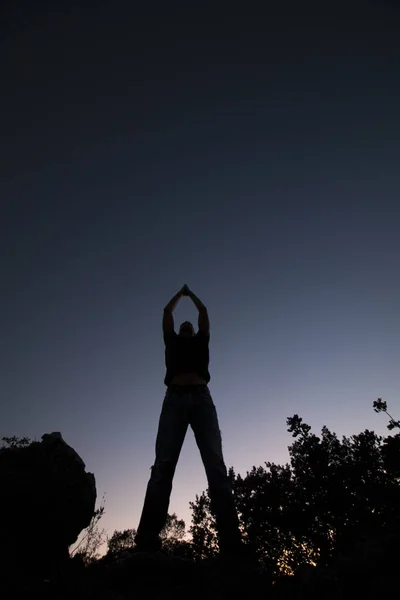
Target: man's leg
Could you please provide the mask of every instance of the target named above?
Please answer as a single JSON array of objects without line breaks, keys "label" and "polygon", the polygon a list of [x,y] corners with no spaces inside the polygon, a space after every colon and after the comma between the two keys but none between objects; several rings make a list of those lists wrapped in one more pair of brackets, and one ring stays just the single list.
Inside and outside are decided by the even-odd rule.
[{"label": "man's leg", "polygon": [[237,513],[234,503],[232,491],[223,457],[221,436],[216,409],[207,386],[203,386],[194,394],[191,405],[191,424],[207,475],[212,506],[215,513],[219,537],[220,550],[222,554],[234,554],[239,553],[242,547],[242,543]]},{"label": "man's leg", "polygon": [[147,486],[146,494],[142,513],[135,540],[137,548],[150,551],[159,549],[160,545],[159,535],[165,523],[167,517],[173,478],[188,426],[188,418],[186,394],[176,393],[168,388],[162,408],[156,441],[156,453],[155,462],[151,469],[151,476]]}]

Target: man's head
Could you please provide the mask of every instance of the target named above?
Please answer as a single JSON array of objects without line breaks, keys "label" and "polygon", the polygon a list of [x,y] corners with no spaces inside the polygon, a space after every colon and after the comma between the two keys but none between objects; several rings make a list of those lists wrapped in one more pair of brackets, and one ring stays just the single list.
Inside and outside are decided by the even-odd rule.
[{"label": "man's head", "polygon": [[188,321],[186,321],[181,324],[179,332],[179,336],[187,338],[194,337],[195,333],[192,323]]}]

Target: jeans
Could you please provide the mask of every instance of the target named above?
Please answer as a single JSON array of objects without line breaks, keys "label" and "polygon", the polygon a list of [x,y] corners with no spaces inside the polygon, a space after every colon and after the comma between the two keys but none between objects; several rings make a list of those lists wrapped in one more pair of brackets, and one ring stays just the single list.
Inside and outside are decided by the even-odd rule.
[{"label": "jeans", "polygon": [[166,521],[175,470],[189,424],[191,424],[206,472],[212,508],[215,515],[218,533],[220,550],[223,554],[234,552],[241,546],[241,539],[238,518],[233,499],[232,491],[223,457],[221,436],[216,409],[207,384],[182,386],[170,385],[167,389],[161,412],[156,442],[156,452],[155,461],[147,487],[143,509],[135,540],[137,545],[149,548],[156,547],[159,542],[159,535]]}]

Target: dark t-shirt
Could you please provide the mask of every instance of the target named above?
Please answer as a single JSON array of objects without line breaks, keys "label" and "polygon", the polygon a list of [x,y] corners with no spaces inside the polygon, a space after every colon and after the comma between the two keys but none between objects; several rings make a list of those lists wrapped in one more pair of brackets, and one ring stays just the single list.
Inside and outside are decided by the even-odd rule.
[{"label": "dark t-shirt", "polygon": [[180,336],[174,331],[169,334],[164,334],[166,374],[164,381],[165,385],[169,385],[174,376],[181,374],[192,372],[197,374],[201,377],[208,383],[210,380],[210,374],[208,369],[209,363],[209,343],[210,335],[199,332],[194,336],[190,338],[185,338]]}]

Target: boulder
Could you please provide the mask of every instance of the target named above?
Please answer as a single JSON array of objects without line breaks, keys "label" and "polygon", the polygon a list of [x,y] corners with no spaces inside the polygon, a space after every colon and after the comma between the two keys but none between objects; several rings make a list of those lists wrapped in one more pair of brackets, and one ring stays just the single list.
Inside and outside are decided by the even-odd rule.
[{"label": "boulder", "polygon": [[5,573],[12,576],[16,574],[34,574],[40,577],[50,576],[69,556],[68,547],[76,541],[81,531],[89,525],[95,509],[96,497],[96,488],[94,474],[86,472],[83,460],[63,439],[59,431],[49,434],[43,434],[41,442],[32,442],[26,447],[0,448],[0,484],[1,488],[0,501],[0,560]]}]

